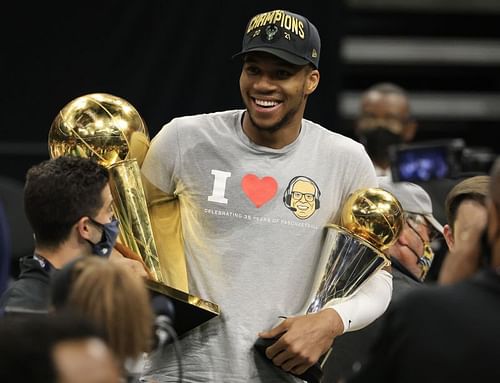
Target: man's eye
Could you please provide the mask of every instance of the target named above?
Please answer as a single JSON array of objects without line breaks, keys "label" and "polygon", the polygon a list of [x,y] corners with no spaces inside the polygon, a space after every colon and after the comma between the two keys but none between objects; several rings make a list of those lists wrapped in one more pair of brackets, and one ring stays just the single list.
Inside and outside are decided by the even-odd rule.
[{"label": "man's eye", "polygon": [[247,73],[251,75],[255,75],[259,73],[259,71],[257,67],[252,66],[248,66],[246,69]]},{"label": "man's eye", "polygon": [[291,76],[291,73],[288,71],[284,70],[280,70],[278,71],[277,72],[277,77],[281,79],[287,78]]}]

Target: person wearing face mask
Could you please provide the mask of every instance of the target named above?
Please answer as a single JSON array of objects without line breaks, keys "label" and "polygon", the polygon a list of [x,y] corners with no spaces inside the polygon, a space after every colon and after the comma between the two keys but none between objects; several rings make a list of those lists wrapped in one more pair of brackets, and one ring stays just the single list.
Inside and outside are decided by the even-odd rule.
[{"label": "person wearing face mask", "polygon": [[35,244],[34,254],[20,259],[20,275],[10,285],[0,298],[0,313],[43,313],[48,310],[49,300],[49,283],[52,271],[60,269],[66,264],[79,256],[90,255],[109,257],[112,261],[125,263],[141,275],[148,276],[142,263],[137,260],[126,258],[115,250],[120,225],[114,216],[112,204],[113,200],[109,185],[109,176],[106,168],[89,159],[65,156],[54,159],[46,160],[30,168],[27,173],[24,191],[24,202],[25,212],[34,234]]},{"label": "person wearing face mask", "polygon": [[[379,187],[392,193],[400,202],[404,212],[405,223],[398,239],[385,253],[391,258],[393,282],[393,290],[390,306],[395,302],[402,299],[408,292],[426,286],[424,282],[434,259],[433,241],[443,234],[443,227],[436,219],[433,214],[431,198],[423,188],[416,184],[409,182],[394,182],[385,177],[379,177]],[[336,339],[325,367],[325,381],[335,382],[352,374],[367,358],[371,347],[381,329],[382,317],[360,331],[344,334]]]},{"label": "person wearing face mask", "polygon": [[[380,177],[379,186],[395,195],[403,207],[405,218],[403,230],[397,242],[389,248],[387,252],[391,259],[394,281],[400,279],[410,286],[412,280],[418,283],[424,282],[434,259],[433,242],[443,235],[443,227],[433,215],[432,203],[429,194],[419,185],[409,182],[393,182],[384,177]],[[402,289],[397,288],[396,297],[393,291],[393,299],[398,296]]]},{"label": "person wearing face mask", "polygon": [[364,92],[361,98],[361,105],[360,114],[356,122],[355,128],[355,133],[359,140],[364,146],[374,165],[378,176],[390,176],[391,172],[389,152],[389,146],[398,144],[411,142],[415,136],[417,128],[417,123],[411,116],[409,99],[404,89],[395,84],[386,82],[373,85]]}]

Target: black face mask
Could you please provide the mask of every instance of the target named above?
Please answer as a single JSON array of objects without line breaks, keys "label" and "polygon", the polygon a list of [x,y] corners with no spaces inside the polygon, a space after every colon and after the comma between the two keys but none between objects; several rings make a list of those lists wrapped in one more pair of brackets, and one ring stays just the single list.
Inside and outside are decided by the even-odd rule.
[{"label": "black face mask", "polygon": [[401,136],[393,133],[382,127],[378,127],[363,132],[360,136],[360,142],[365,146],[366,150],[372,161],[378,164],[389,163],[390,161],[388,149],[390,145],[400,144],[402,141]]},{"label": "black face mask", "polygon": [[104,257],[108,257],[115,244],[119,234],[119,222],[115,217],[112,221],[105,224],[102,224],[96,221],[89,217],[92,222],[103,230],[101,239],[98,243],[94,243],[88,240],[92,248],[93,254]]}]

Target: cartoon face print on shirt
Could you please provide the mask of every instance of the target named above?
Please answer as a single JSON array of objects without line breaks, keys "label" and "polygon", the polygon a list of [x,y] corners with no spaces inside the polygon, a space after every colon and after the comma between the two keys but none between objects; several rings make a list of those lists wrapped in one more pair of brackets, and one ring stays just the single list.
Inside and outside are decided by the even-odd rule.
[{"label": "cartoon face print on shirt", "polygon": [[313,215],[316,210],[319,209],[320,203],[319,196],[320,198],[321,193],[316,183],[310,178],[303,176],[297,176],[290,181],[283,195],[283,201],[286,207],[293,212],[296,217],[302,220],[306,219]]}]

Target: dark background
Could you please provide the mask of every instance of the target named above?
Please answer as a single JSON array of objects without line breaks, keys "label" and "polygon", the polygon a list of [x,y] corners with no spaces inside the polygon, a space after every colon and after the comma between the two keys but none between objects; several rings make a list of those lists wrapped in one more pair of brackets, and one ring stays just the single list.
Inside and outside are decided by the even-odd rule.
[{"label": "dark background", "polygon": [[[111,93],[126,99],[138,109],[146,123],[152,138],[163,124],[176,116],[242,107],[238,84],[240,63],[230,57],[239,50],[245,25],[250,17],[259,12],[277,8],[284,8],[307,16],[319,29],[322,41],[320,86],[309,102],[305,117],[320,123],[329,129],[352,136],[353,102],[361,90],[378,81],[393,81],[406,88],[412,97],[427,92],[434,92],[445,101],[456,93],[470,95],[469,103],[479,103],[480,115],[457,114],[452,110],[441,112],[428,105],[414,111],[420,125],[416,140],[463,137],[468,145],[499,149],[491,137],[500,120],[500,7],[494,7],[494,1],[478,0],[474,6],[458,1],[405,1],[403,8],[397,1],[357,0],[324,2],[274,1],[198,1],[134,0],[133,1],[75,1],[56,4],[52,2],[32,3],[14,2],[3,12],[1,64],[2,68],[2,126],[0,132],[0,175],[14,178],[22,182],[28,167],[48,157],[47,136],[53,119],[62,107],[77,96],[97,92]],[[384,61],[348,57],[349,38],[417,38],[429,41],[445,38],[495,42],[492,62],[454,62],[439,60],[393,60],[389,53]],[[481,110],[481,100],[473,99],[476,94],[488,95],[498,102],[497,112],[488,104]],[[351,110],[344,105],[351,99]],[[358,47],[358,55],[367,49]]]},{"label": "dark background", "polygon": [[[3,105],[0,156],[0,173],[22,180],[29,165],[48,157],[47,136],[52,122],[59,110],[72,99],[85,94],[97,92],[110,93],[126,99],[139,111],[146,123],[152,138],[161,126],[176,116],[242,107],[239,92],[240,62],[232,60],[231,56],[240,50],[244,29],[250,17],[257,13],[286,5],[288,9],[308,16],[321,31],[324,49],[321,56],[322,74],[321,85],[311,101],[307,113],[308,118],[320,121],[331,129],[335,129],[335,110],[339,71],[338,53],[340,6],[323,3],[320,7],[312,2],[287,2],[187,1],[133,1],[70,2],[63,8],[47,3],[37,9],[16,4],[2,29],[2,36],[9,36],[3,49],[3,72],[6,86],[1,93]],[[42,12],[49,14],[43,18]]]},{"label": "dark background", "polygon": [[[53,119],[64,106],[76,97],[95,92],[110,93],[128,100],[141,114],[153,138],[165,122],[175,117],[242,107],[239,90],[240,63],[230,57],[239,51],[246,23],[255,14],[281,7],[306,16],[318,27],[322,41],[320,65],[321,77],[320,85],[308,102],[306,117],[330,129],[353,137],[353,121],[356,116],[360,92],[376,82],[391,81],[403,86],[409,93],[414,115],[419,124],[416,141],[463,138],[469,146],[498,154],[500,145],[492,138],[500,124],[500,2],[496,0],[417,0],[251,1],[169,1],[165,0],[85,1],[66,2],[12,2],[2,10],[0,61],[1,70],[0,189],[11,227],[14,258],[32,251],[31,233],[24,217],[22,202],[22,187],[27,169],[34,164],[48,158],[47,136]],[[438,202],[445,197],[441,187]]]}]

